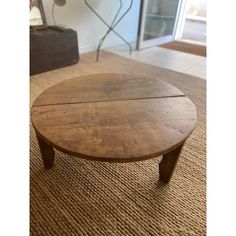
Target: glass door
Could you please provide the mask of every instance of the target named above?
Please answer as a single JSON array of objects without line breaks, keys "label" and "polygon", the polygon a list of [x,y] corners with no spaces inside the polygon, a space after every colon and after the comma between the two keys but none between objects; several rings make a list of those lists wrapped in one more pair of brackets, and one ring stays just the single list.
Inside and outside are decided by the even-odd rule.
[{"label": "glass door", "polygon": [[137,48],[140,49],[144,48],[158,45],[174,40],[174,37],[176,29],[179,13],[181,6],[182,0],[143,0],[141,6],[141,12],[139,28],[139,32]]}]

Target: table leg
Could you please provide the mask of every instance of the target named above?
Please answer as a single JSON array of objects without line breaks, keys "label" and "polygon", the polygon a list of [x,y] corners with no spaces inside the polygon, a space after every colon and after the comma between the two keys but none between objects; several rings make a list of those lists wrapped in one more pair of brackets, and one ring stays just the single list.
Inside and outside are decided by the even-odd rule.
[{"label": "table leg", "polygon": [[180,146],[168,153],[164,155],[163,156],[161,161],[159,164],[159,169],[160,179],[164,181],[165,182],[169,182],[172,176],[179,158],[181,151],[184,145],[184,143],[183,142]]},{"label": "table leg", "polygon": [[53,167],[54,161],[55,152],[52,146],[48,145],[42,138],[37,135],[37,139],[38,141],[41,154],[44,166],[45,169],[49,169]]},{"label": "table leg", "polygon": [[93,12],[108,28],[108,30],[104,36],[100,39],[98,48],[97,49],[97,57],[96,61],[98,62],[100,49],[103,43],[110,32],[112,31],[124,42],[128,45],[129,49],[129,53],[131,56],[132,51],[132,47],[130,43],[125,40],[122,36],[115,31],[115,28],[119,23],[125,16],[130,10],[131,9],[133,4],[133,0],[130,0],[130,4],[129,6],[121,16],[120,16],[118,20],[117,18],[123,5],[123,0],[120,0],[120,6],[116,14],[115,15],[111,25],[110,25],[105,21],[101,15],[97,13],[93,7],[89,4],[87,0],[84,0],[85,3]]}]

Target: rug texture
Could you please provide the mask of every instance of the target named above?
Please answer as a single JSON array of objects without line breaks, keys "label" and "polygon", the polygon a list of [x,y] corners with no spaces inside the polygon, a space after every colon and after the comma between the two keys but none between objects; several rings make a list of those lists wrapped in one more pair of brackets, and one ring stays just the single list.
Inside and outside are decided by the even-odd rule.
[{"label": "rug texture", "polygon": [[34,131],[31,125],[30,138],[30,232],[32,236],[40,235],[45,236],[95,235],[124,236],[132,235],[195,236],[206,235],[206,152],[205,137],[206,133],[205,124],[205,80],[142,63],[102,51],[100,55],[100,63],[95,62],[96,57],[95,53],[83,54],[79,63],[72,66],[32,76],[30,80],[30,88],[31,104],[40,93],[49,87],[61,81],[86,74],[99,73],[127,73],[161,79],[175,86],[184,92],[196,105],[198,112],[198,123],[196,129],[188,139],[184,147],[172,179],[169,184],[164,184],[159,181],[158,164],[162,157],[157,157],[153,159],[134,163],[108,163],[85,160],[56,151],[54,168],[44,171],[38,145]]},{"label": "rug texture", "polygon": [[206,46],[199,45],[197,44],[187,43],[179,41],[174,41],[172,42],[160,45],[158,46],[165,48],[179,51],[184,52],[191,54],[193,54],[201,56],[206,57],[207,53]]}]

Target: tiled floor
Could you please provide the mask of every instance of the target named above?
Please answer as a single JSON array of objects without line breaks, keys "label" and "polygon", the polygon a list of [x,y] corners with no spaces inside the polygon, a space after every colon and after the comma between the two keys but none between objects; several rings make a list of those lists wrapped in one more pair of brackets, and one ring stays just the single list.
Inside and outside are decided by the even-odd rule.
[{"label": "tiled floor", "polygon": [[206,21],[202,20],[186,19],[185,21],[184,28],[182,36],[182,39],[193,40],[194,40],[201,43],[206,43],[206,25],[207,25]]},{"label": "tiled floor", "polygon": [[146,49],[140,51],[134,50],[130,56],[126,45],[121,46],[113,47],[105,50],[107,50],[125,57],[130,58],[146,63],[176,71],[202,78],[202,79],[206,79],[206,58],[199,56],[182,52],[172,50],[158,47],[154,47]]}]

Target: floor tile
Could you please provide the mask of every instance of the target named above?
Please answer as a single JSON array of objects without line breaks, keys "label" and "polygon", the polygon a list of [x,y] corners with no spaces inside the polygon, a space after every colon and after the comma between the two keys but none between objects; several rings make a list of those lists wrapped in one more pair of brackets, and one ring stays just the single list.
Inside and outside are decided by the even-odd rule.
[{"label": "floor tile", "polygon": [[[121,45],[119,46],[113,47],[106,50],[128,58],[129,58],[146,63],[164,68],[184,73],[199,77],[206,80],[206,58],[200,56],[163,48],[158,47],[154,47],[141,50],[134,50],[130,56],[127,45]],[[135,46],[133,44],[133,49]]]}]

